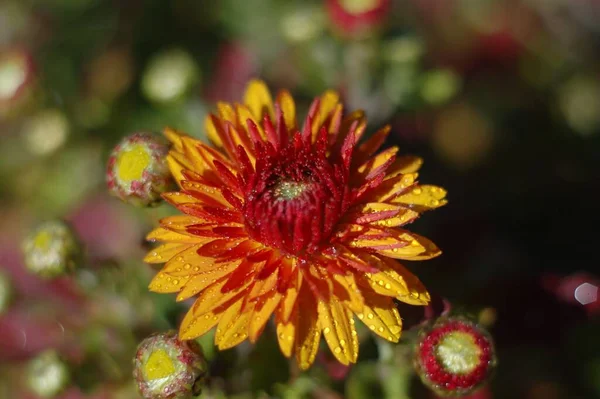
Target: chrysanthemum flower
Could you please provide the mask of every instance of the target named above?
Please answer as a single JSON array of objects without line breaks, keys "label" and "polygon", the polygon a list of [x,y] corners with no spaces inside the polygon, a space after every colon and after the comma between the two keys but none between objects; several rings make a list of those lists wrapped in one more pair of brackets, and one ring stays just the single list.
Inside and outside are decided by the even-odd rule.
[{"label": "chrysanthemum flower", "polygon": [[215,344],[221,349],[233,347],[246,339],[255,342],[273,313],[280,347],[286,357],[294,354],[301,368],[306,369],[313,363],[322,334],[338,361],[344,364],[356,362],[358,352],[355,316],[383,338],[397,343],[403,325],[393,299],[416,305],[426,305],[430,298],[420,281],[394,259],[419,260],[435,257],[441,253],[432,241],[403,229],[423,212],[445,204],[445,190],[435,186],[417,184],[417,172],[422,162],[418,157],[398,157],[396,146],[376,153],[388,134],[389,127],[383,128],[361,144],[357,145],[366,128],[366,119],[360,110],[345,116],[337,94],[330,91],[315,99],[302,125],[297,124],[294,100],[287,91],[280,91],[274,102],[264,82],[254,81],[249,84],[243,104],[218,103],[218,113],[207,118],[206,127],[214,148],[169,129],[164,132],[173,144],[167,160],[181,191],[164,194],[164,198],[184,214],[161,219],[161,226],[148,235],[148,240],[164,242],[145,257],[146,263],[167,263],[149,285],[152,292],[178,292],[177,301],[198,297],[180,325],[181,339],[194,339],[216,326]]}]

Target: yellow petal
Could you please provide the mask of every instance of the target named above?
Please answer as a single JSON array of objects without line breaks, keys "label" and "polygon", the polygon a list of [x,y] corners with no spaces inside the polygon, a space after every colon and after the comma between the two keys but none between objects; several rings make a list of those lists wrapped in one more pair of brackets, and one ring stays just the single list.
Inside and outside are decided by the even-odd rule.
[{"label": "yellow petal", "polygon": [[[353,273],[348,273],[347,275],[335,274],[334,277],[334,293],[344,305],[354,312],[361,312],[363,308],[363,299],[362,294],[355,280],[355,277]],[[337,285],[338,283],[345,292],[339,294]]]},{"label": "yellow petal", "polygon": [[398,151],[398,147],[390,147],[377,155],[373,157],[368,161],[358,167],[358,172],[361,174],[367,175],[371,173],[379,168],[388,162]]},{"label": "yellow petal", "polygon": [[194,304],[194,309],[197,314],[202,314],[211,311],[217,307],[243,294],[250,283],[251,282],[246,282],[243,287],[224,293],[221,292],[222,287],[226,284],[228,278],[223,278],[210,285],[201,292]]},{"label": "yellow petal", "polygon": [[[247,121],[250,120],[256,125],[259,134],[263,141],[267,140],[266,139],[266,134],[262,126],[262,119],[254,117],[252,113],[248,107],[244,105],[239,104],[235,106],[238,118],[238,126],[246,130],[248,137],[251,137],[250,133],[248,132]],[[248,153],[252,152],[251,146],[245,149]],[[253,164],[254,166],[254,155],[250,158]]]},{"label": "yellow petal", "polygon": [[257,279],[250,292],[248,298],[249,300],[253,300],[260,297],[268,294],[275,290],[277,285],[278,274],[277,270],[265,279]]},{"label": "yellow petal", "polygon": [[316,116],[312,123],[312,138],[314,142],[318,132],[332,112],[336,107],[339,101],[339,94],[334,91],[328,90],[321,96],[319,108],[316,114]]},{"label": "yellow petal", "polygon": [[409,174],[400,174],[397,176],[385,180],[375,189],[368,194],[368,199],[373,202],[387,202],[402,193],[415,183],[418,176],[417,172]]},{"label": "yellow petal", "polygon": [[215,343],[219,349],[224,350],[236,346],[248,337],[248,328],[251,312],[247,311],[242,311],[242,307],[244,302],[244,298],[241,298],[229,307],[223,314],[216,331],[215,338]]},{"label": "yellow petal", "polygon": [[425,237],[403,230],[393,230],[394,238],[399,241],[403,241],[410,244],[399,248],[377,250],[378,253],[394,259],[417,260],[424,260],[433,258],[440,255],[441,251],[435,244]]},{"label": "yellow petal", "polygon": [[177,277],[180,276],[190,275],[194,273],[194,269],[201,271],[209,270],[215,267],[213,258],[205,258],[198,255],[197,251],[204,243],[199,243],[188,247],[174,256],[167,262],[162,271]]},{"label": "yellow petal", "polygon": [[193,306],[187,313],[180,326],[179,333],[179,338],[183,340],[187,340],[196,338],[204,334],[214,327],[218,323],[224,311],[217,313],[210,312],[200,315],[194,313]]},{"label": "yellow petal", "polygon": [[259,80],[252,80],[248,85],[244,97],[244,102],[250,109],[255,119],[262,120],[263,115],[266,111],[272,118],[273,114],[273,103],[271,95],[265,83]]},{"label": "yellow petal", "polygon": [[373,226],[392,227],[403,225],[413,220],[419,216],[419,213],[408,209],[402,208],[401,206],[384,203],[374,202],[360,205],[353,215],[355,218],[355,223],[365,224],[369,224]]},{"label": "yellow petal", "polygon": [[296,128],[296,114],[295,103],[290,93],[286,89],[279,92],[276,100],[280,107],[283,114],[285,124],[289,132],[293,132]]},{"label": "yellow petal", "polygon": [[273,292],[269,295],[262,298],[256,304],[250,320],[248,331],[250,342],[255,343],[267,322],[279,304],[282,296],[279,292]]},{"label": "yellow petal", "polygon": [[429,294],[418,278],[403,266],[398,263],[386,258],[379,258],[375,256],[371,256],[368,261],[382,271],[375,273],[365,273],[364,276],[372,290],[381,295],[395,297],[404,302],[416,305],[427,305],[430,300]]},{"label": "yellow petal", "polygon": [[368,327],[375,333],[383,338],[392,342],[398,342],[400,338],[402,329],[402,321],[398,311],[391,298],[382,297],[377,295],[365,295],[365,305],[362,312],[357,313],[357,317]]},{"label": "yellow petal", "polygon": [[384,230],[368,226],[352,225],[355,230],[361,232],[360,236],[352,237],[348,240],[348,246],[355,248],[365,248],[383,253],[387,256],[391,256],[387,253],[397,253],[399,249],[408,245],[411,242],[402,239],[401,234],[392,229]]},{"label": "yellow petal", "polygon": [[200,152],[199,149],[202,144],[201,142],[188,136],[184,136],[186,137],[182,137],[182,146],[183,150],[182,152],[188,162],[186,166],[191,164],[191,167],[187,167],[188,170],[193,171],[200,174],[206,170],[211,168],[213,165],[207,165]]},{"label": "yellow petal", "polygon": [[288,322],[284,322],[280,321],[277,322],[277,334],[279,346],[282,352],[286,357],[291,357],[294,347],[296,332],[297,314],[297,310],[294,310],[290,317]]},{"label": "yellow petal", "polygon": [[333,296],[329,302],[321,301],[318,302],[318,313],[319,323],[326,341],[332,352],[338,361],[345,365],[356,362],[358,354],[358,342],[356,338],[357,333],[354,328],[354,323],[351,313]]},{"label": "yellow petal", "polygon": [[182,149],[181,140],[182,136],[186,135],[174,129],[168,127],[164,129],[163,133],[166,138],[173,144],[173,148],[177,151],[181,151]]},{"label": "yellow petal", "polygon": [[392,178],[397,176],[401,174],[408,174],[417,172],[423,164],[422,158],[414,156],[402,156],[397,158],[388,169],[386,172],[386,179]]},{"label": "yellow petal", "polygon": [[300,368],[304,370],[308,369],[314,361],[318,350],[321,333],[318,323],[318,315],[317,306],[312,293],[305,283],[301,289],[298,299],[298,304],[297,309],[298,313],[296,329],[295,348],[295,357]]},{"label": "yellow petal", "polygon": [[188,234],[181,233],[166,229],[161,227],[155,229],[146,236],[147,241],[161,241],[168,242],[189,243],[193,244],[202,241],[200,237]]},{"label": "yellow petal", "polygon": [[234,109],[232,105],[228,103],[222,102],[217,102],[217,108],[219,113],[219,117],[224,121],[226,121],[230,122],[234,124],[236,123],[236,114]]},{"label": "yellow petal", "polygon": [[143,261],[147,263],[164,263],[171,259],[172,257],[188,248],[189,248],[190,244],[174,242],[175,243],[167,243],[159,246],[150,251],[146,256]]},{"label": "yellow petal", "polygon": [[223,143],[220,137],[211,117],[211,115],[207,115],[205,118],[205,122],[204,122],[206,133],[207,131],[207,136],[212,143],[217,147],[223,147]]},{"label": "yellow petal", "polygon": [[195,203],[200,202],[196,198],[188,194],[181,192],[171,192],[163,194],[163,198],[170,203],[175,206],[182,204]]},{"label": "yellow petal", "polygon": [[[218,280],[232,273],[240,263],[238,259],[237,261],[224,263],[215,264],[211,270],[205,271],[198,274],[194,274],[185,285],[176,298],[177,301],[182,301],[191,297],[199,293]],[[200,268],[198,266],[193,266],[192,271]]]},{"label": "yellow petal", "polygon": [[[221,191],[211,186],[195,182],[187,181],[183,181],[180,186],[187,192],[195,198],[197,202],[199,202],[214,206],[223,206],[229,208],[233,207],[223,196]],[[216,204],[211,202],[212,199]]]},{"label": "yellow petal", "polygon": [[[175,182],[179,185],[181,181],[185,179],[181,171],[188,169],[185,164],[181,162],[178,158],[172,154],[176,154],[174,152],[169,154],[166,158],[167,164]],[[181,155],[177,157],[182,157]]]},{"label": "yellow petal", "polygon": [[418,185],[408,192],[389,201],[394,204],[400,204],[420,212],[437,208],[444,205],[448,202],[445,198],[447,192],[443,188],[430,185]]},{"label": "yellow petal", "polygon": [[172,276],[171,274],[161,271],[153,278],[148,287],[150,291],[160,293],[171,293],[178,292],[184,286],[191,276]]},{"label": "yellow petal", "polygon": [[280,308],[282,313],[282,317],[283,321],[287,321],[290,317],[296,303],[301,286],[302,281],[301,276],[297,270],[293,272],[290,284],[285,293]]}]

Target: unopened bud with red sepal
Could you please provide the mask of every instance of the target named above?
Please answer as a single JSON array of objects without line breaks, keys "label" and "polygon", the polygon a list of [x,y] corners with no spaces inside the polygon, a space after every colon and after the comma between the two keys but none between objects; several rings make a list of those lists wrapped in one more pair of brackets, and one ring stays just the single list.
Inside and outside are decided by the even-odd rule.
[{"label": "unopened bud with red sepal", "polygon": [[109,158],[107,168],[107,183],[110,193],[128,203],[138,206],[152,206],[158,204],[161,199],[161,195],[172,187],[173,183],[166,159],[169,149],[168,145],[159,137],[151,133],[139,132],[125,137],[113,150]]},{"label": "unopened bud with red sepal", "polygon": [[155,334],[142,341],[138,347],[134,360],[134,370],[133,374],[140,394],[144,399],[186,399],[199,394],[207,373],[207,364],[200,346],[194,341],[183,341],[179,340],[175,331]]},{"label": "unopened bud with red sepal", "polygon": [[440,396],[460,396],[467,395],[483,385],[490,377],[496,364],[496,356],[492,338],[489,333],[477,324],[465,318],[459,317],[441,317],[421,330],[416,348],[415,359],[415,368],[423,383]]},{"label": "unopened bud with red sepal", "polygon": [[334,27],[335,31],[344,36],[355,38],[366,36],[376,31],[385,24],[386,19],[391,11],[391,0],[327,0],[326,4],[329,17]]}]

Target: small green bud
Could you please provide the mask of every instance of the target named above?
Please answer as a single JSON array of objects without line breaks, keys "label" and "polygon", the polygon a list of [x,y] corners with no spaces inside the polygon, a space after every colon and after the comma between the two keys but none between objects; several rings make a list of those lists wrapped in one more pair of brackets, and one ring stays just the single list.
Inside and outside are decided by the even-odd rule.
[{"label": "small green bud", "polygon": [[81,247],[72,229],[65,222],[58,220],[52,220],[44,223],[40,225],[29,234],[24,241],[22,248],[24,256],[25,265],[30,272],[40,277],[49,279],[68,274],[74,271],[79,265],[81,258]]},{"label": "small green bud", "polygon": [[66,389],[70,382],[70,375],[69,370],[66,364],[59,356],[55,350],[49,350],[40,354],[30,361],[27,370],[27,380],[29,388],[38,395],[45,398],[53,398]]}]

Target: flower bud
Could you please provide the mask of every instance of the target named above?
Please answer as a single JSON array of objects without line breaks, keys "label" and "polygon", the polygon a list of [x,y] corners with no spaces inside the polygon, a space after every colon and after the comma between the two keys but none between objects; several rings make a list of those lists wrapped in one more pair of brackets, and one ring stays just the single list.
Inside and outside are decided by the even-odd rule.
[{"label": "flower bud", "polygon": [[30,54],[21,48],[8,51],[0,52],[0,116],[9,115],[15,109],[20,107],[25,101],[31,91],[33,84],[35,72],[34,63]]},{"label": "flower bud", "polygon": [[439,396],[462,396],[470,393],[487,381],[496,364],[495,353],[491,336],[480,326],[463,318],[451,317],[440,317],[436,322],[422,330],[419,335],[419,341],[416,348],[415,367],[422,381]]},{"label": "flower bud", "polygon": [[358,37],[367,35],[383,24],[391,9],[391,0],[327,0],[326,4],[328,13],[331,21],[338,32],[345,36]]},{"label": "flower bud", "polygon": [[27,371],[27,377],[28,387],[39,396],[46,398],[51,398],[56,396],[64,390],[69,385],[70,379],[70,374],[67,366],[65,363],[54,350],[49,350],[40,354],[29,363]]},{"label": "flower bud", "polygon": [[160,195],[169,189],[172,184],[171,174],[167,165],[166,157],[170,148],[158,137],[149,133],[135,133],[124,138],[113,150],[108,160],[107,175],[107,183],[110,193],[124,201],[137,206],[152,206],[157,204],[161,199]]},{"label": "flower bud", "polygon": [[13,292],[12,288],[11,283],[8,277],[5,273],[0,271],[0,315],[4,313],[8,308],[9,305],[12,298]]},{"label": "flower bud", "polygon": [[145,399],[185,399],[199,394],[207,371],[207,366],[205,358],[199,345],[194,341],[180,341],[175,330],[170,332],[154,334],[142,341],[138,347],[134,360],[134,378],[137,384],[140,395]]},{"label": "flower bud", "polygon": [[53,278],[73,272],[77,268],[81,258],[81,247],[72,229],[65,222],[58,220],[52,220],[44,223],[40,225],[27,236],[22,245],[25,265],[29,271],[43,278]]}]

